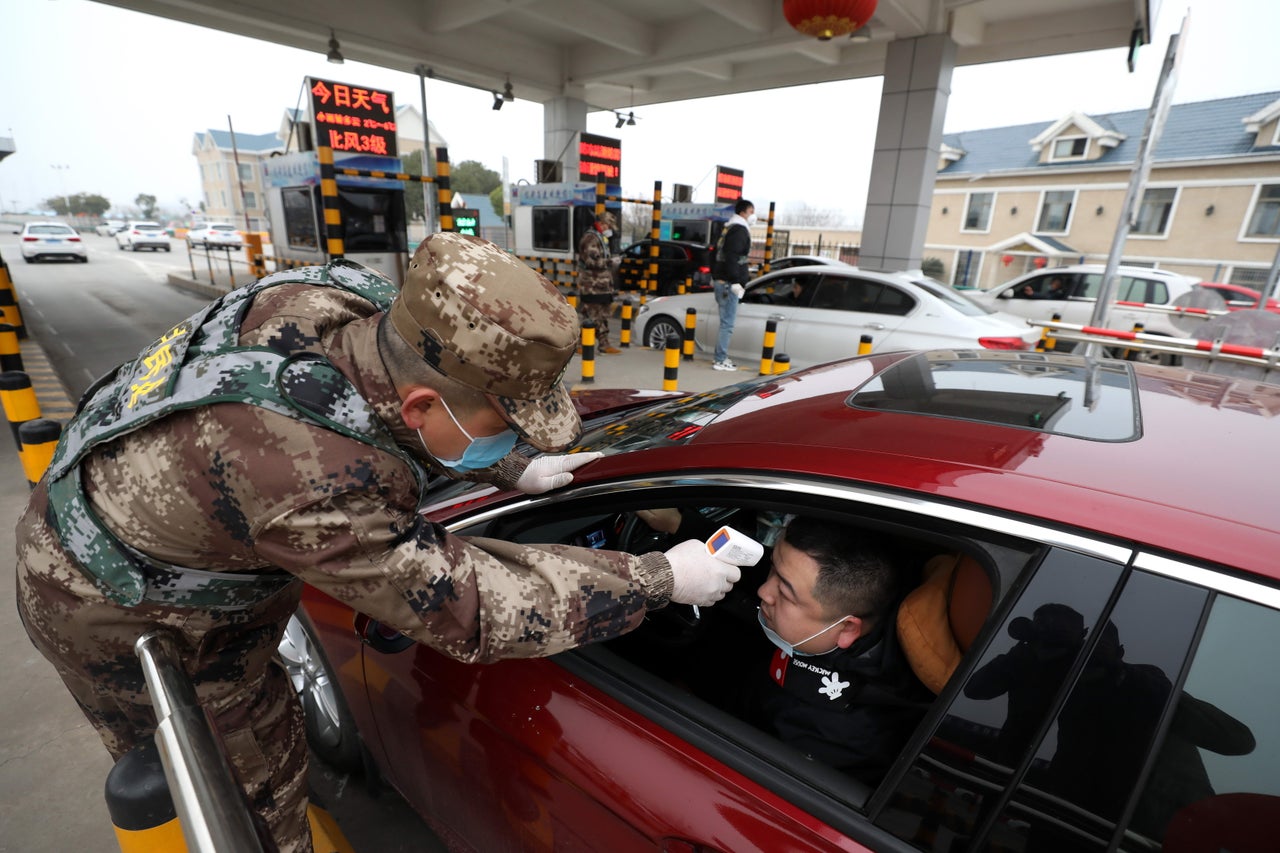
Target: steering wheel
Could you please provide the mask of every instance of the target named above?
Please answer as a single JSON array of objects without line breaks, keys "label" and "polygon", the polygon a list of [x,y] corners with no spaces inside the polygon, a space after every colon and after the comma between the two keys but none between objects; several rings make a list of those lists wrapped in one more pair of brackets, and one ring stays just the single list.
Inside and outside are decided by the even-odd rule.
[{"label": "steering wheel", "polygon": [[[646,523],[634,512],[627,512],[618,536],[618,550],[634,554],[641,554],[653,551],[665,551],[677,544],[678,539],[675,535],[655,530]],[[694,635],[702,623],[698,609],[689,605],[671,603],[666,607],[650,613],[647,620],[664,626],[662,633],[664,641],[679,646],[693,642]]]}]

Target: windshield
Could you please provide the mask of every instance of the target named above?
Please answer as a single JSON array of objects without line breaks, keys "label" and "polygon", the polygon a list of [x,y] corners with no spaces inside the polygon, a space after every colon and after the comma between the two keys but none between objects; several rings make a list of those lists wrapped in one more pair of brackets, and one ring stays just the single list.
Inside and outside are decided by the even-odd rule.
[{"label": "windshield", "polygon": [[29,227],[28,231],[32,234],[64,235],[76,233],[70,227],[59,225],[35,225]]},{"label": "windshield", "polygon": [[139,230],[161,230],[161,226],[158,223],[144,222],[136,223],[135,222],[134,229]]},{"label": "windshield", "polygon": [[222,232],[233,232],[236,230],[234,226],[228,225],[214,225],[210,226],[210,230]]},{"label": "windshield", "polygon": [[995,313],[994,309],[977,302],[947,285],[927,277],[913,277],[912,282],[963,314],[973,316]]}]

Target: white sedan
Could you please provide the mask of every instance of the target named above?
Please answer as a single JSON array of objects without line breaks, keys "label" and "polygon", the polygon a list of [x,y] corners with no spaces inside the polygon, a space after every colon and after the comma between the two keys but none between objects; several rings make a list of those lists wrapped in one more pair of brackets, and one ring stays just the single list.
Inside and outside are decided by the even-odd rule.
[{"label": "white sedan", "polygon": [[[945,285],[918,274],[868,272],[855,267],[830,265],[792,268],[760,277],[748,284],[738,308],[729,350],[730,356],[748,364],[760,357],[768,320],[778,321],[774,352],[788,354],[794,367],[807,366],[857,354],[862,335],[870,335],[872,351],[943,348],[1032,349],[1040,333],[1024,320],[983,306]],[[695,343],[706,352],[714,349],[719,329],[719,316],[713,293],[654,298],[639,309],[636,326],[645,346],[662,347],[669,335],[682,336],[687,308],[697,309]]]},{"label": "white sedan", "polygon": [[221,223],[211,223],[188,230],[186,239],[189,247],[200,245],[206,247],[242,248],[243,242],[241,235],[234,225]]},{"label": "white sedan", "polygon": [[21,253],[25,261],[29,263],[55,257],[67,258],[83,263],[88,261],[87,251],[79,234],[70,226],[54,222],[30,222],[21,231]]}]

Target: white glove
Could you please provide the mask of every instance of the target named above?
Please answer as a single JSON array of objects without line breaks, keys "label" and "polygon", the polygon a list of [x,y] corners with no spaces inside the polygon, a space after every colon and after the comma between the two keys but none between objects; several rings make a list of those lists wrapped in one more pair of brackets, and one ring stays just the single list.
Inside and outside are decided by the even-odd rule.
[{"label": "white glove", "polygon": [[700,606],[709,606],[720,600],[742,576],[739,567],[723,562],[708,552],[704,542],[691,538],[665,552],[673,571],[674,583],[671,602]]},{"label": "white glove", "polygon": [[737,299],[741,300],[745,292],[745,289],[743,285],[739,283],[732,283],[730,289]]},{"label": "white glove", "polygon": [[526,494],[539,494],[568,485],[573,479],[572,471],[605,456],[600,452],[557,455],[544,455],[532,461],[518,479],[516,486],[518,490]]}]

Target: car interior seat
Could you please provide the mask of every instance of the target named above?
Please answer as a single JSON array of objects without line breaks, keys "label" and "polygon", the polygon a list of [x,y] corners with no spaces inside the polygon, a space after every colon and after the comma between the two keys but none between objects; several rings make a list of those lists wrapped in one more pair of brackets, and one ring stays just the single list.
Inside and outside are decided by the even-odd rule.
[{"label": "car interior seat", "polygon": [[924,568],[924,581],[907,595],[899,608],[896,626],[900,644],[911,667],[923,684],[936,694],[940,693],[979,633],[991,608],[993,596],[991,581],[982,566],[973,558],[963,554],[944,554],[930,558]]}]

